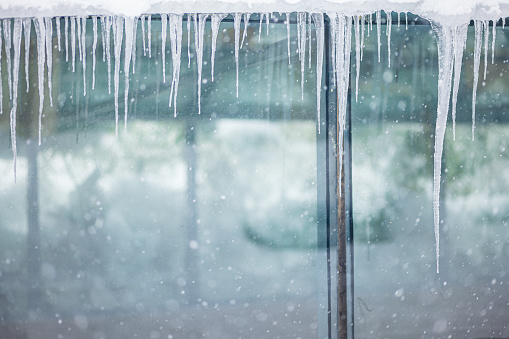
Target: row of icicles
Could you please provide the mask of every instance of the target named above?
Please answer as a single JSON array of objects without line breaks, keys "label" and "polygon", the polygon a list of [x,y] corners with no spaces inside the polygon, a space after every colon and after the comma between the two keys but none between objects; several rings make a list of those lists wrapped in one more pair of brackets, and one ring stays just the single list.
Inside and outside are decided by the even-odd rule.
[{"label": "row of icicles", "polygon": [[[0,28],[0,46],[3,41],[6,58],[10,105],[10,119],[11,142],[14,160],[14,178],[16,178],[16,116],[18,100],[18,86],[22,33],[25,39],[25,73],[28,91],[29,78],[28,74],[31,26],[34,25],[37,41],[38,88],[39,92],[38,141],[40,146],[44,97],[44,70],[46,65],[50,105],[52,105],[52,52],[55,47],[60,51],[65,47],[66,62],[71,59],[73,72],[76,66],[76,41],[83,70],[84,95],[86,95],[87,17],[66,17],[53,19],[47,18],[25,18],[3,19]],[[456,105],[463,54],[466,44],[468,25],[448,26],[438,23],[431,23],[437,35],[439,61],[438,104],[435,143],[433,205],[437,272],[439,272],[439,201],[442,151],[451,94],[452,98],[453,135],[455,131]],[[151,58],[151,14],[138,17],[104,16],[92,16],[93,41],[92,50],[92,91],[95,87],[96,50],[98,41],[98,22],[100,22],[103,52],[102,59],[108,66],[108,88],[111,94],[111,41],[113,37],[114,71],[113,76],[115,107],[116,135],[118,136],[119,109],[118,105],[121,52],[125,51],[123,68],[125,79],[124,110],[124,127],[127,123],[128,107],[129,75],[132,61],[132,73],[135,73],[137,26],[141,23],[142,32],[143,54]],[[331,56],[334,73],[334,85],[337,89],[338,125],[338,154],[343,155],[343,135],[345,130],[350,76],[350,62],[352,27],[354,32],[356,65],[355,96],[357,101],[360,64],[363,57],[364,38],[366,24],[368,35],[375,21],[377,26],[378,58],[380,62],[381,31],[382,19],[381,11],[376,11],[374,21],[371,14],[358,16],[347,16],[340,13],[326,13],[329,19],[332,48]],[[311,19],[314,23],[316,38],[316,61],[317,124],[320,133],[320,98],[322,90],[322,67],[324,56],[325,17],[323,13],[297,13],[298,54],[301,65],[301,75],[303,80],[306,57],[306,44],[308,39],[311,47]],[[169,102],[169,107],[173,105],[175,117],[180,71],[184,15],[172,14],[160,14],[161,24],[163,82],[166,82],[165,62],[167,34],[169,36],[173,69]],[[214,82],[214,60],[220,23],[228,14],[187,14],[188,58],[190,66],[190,50],[191,22],[194,26],[194,39],[197,62],[198,82],[198,114],[201,114],[201,85],[205,25],[209,16],[212,30],[211,78]],[[475,105],[482,43],[484,34],[485,79],[488,53],[489,21],[475,21],[474,78],[472,105],[472,139],[475,127]],[[237,93],[238,97],[239,50],[244,45],[251,13],[233,13]],[[392,12],[389,12],[386,32],[389,56],[388,66],[390,68]],[[290,13],[286,13],[286,23],[288,39],[288,54],[290,62]],[[263,19],[266,19],[268,33],[270,13],[260,14],[260,36]],[[496,32],[494,20],[492,35],[492,59],[493,63]],[[64,24],[64,43],[61,42],[62,19]],[[57,46],[53,46],[54,29],[56,30]],[[339,155],[339,170],[341,173],[343,157]],[[0,81],[0,103],[2,99],[2,81]],[[397,13],[397,24],[400,25],[400,13]],[[405,13],[405,24],[408,29],[408,17]],[[244,27],[241,40],[241,24],[243,19]],[[304,94],[303,83],[301,79],[302,98]],[[0,52],[0,77],[2,55]]]}]

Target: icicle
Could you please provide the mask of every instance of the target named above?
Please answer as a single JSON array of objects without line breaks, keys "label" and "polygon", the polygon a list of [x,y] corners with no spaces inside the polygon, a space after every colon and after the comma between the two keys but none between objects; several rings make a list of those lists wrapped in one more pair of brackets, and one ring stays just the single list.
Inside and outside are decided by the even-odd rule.
[{"label": "icicle", "polygon": [[438,95],[437,118],[436,124],[434,162],[434,184],[433,197],[434,219],[434,228],[436,244],[436,257],[437,273],[439,273],[439,267],[440,219],[439,213],[440,199],[441,167],[444,139],[451,92],[451,85],[453,69],[453,59],[454,57],[453,44],[454,27],[444,26],[434,23],[433,27],[437,33],[438,56],[439,66]]},{"label": "icicle", "polygon": [[361,55],[360,57],[361,52],[360,31],[360,25],[359,21],[361,17],[357,16],[354,19],[355,42],[356,50],[356,82],[355,93],[356,103],[358,100],[359,81],[360,75],[360,67]]},{"label": "icicle", "polygon": [[23,19],[23,25],[25,44],[25,67],[26,89],[27,94],[29,90],[29,59],[30,43],[31,27],[31,23],[32,19],[30,18],[25,18],[27,19]]},{"label": "icicle", "polygon": [[400,25],[400,19],[401,21],[400,17],[400,13],[398,10],[397,15],[397,26],[399,29]]},{"label": "icicle", "polygon": [[197,19],[196,13],[194,18],[195,34],[195,45],[197,57],[198,79],[198,114],[201,114],[201,93],[202,71],[203,62],[202,64],[203,57],[204,41],[204,33],[206,21],[208,14],[199,14]]},{"label": "icicle", "polygon": [[390,68],[391,64],[391,41],[392,21],[392,12],[388,12],[387,14],[386,12],[387,20],[387,28],[386,32],[388,40],[388,68]]},{"label": "icicle", "polygon": [[236,97],[238,97],[239,77],[239,49],[240,29],[242,13],[235,13],[234,16],[234,38],[235,50],[236,72]]},{"label": "icicle", "polygon": [[142,37],[143,55],[146,56],[146,43],[145,34],[146,36],[145,29],[145,22],[146,16],[141,16],[141,21]]},{"label": "icicle", "polygon": [[[351,43],[352,17],[347,16],[337,15],[337,25],[335,28],[337,31],[335,35],[336,39],[336,77],[338,101],[338,124],[339,128],[338,135],[338,148],[339,170],[339,177],[341,177],[342,173],[344,150],[344,134],[346,123],[346,116],[348,97],[349,80],[350,58]],[[340,190],[340,197],[342,193]]]},{"label": "icicle", "polygon": [[241,43],[240,45],[240,49],[242,49],[244,42],[244,41],[247,36],[248,29],[250,17],[250,15],[251,14],[247,13],[243,15],[244,21],[244,30]]},{"label": "icicle", "polygon": [[82,16],[81,21],[81,28],[80,30],[82,35],[81,40],[81,46],[82,44],[81,50],[82,56],[83,78],[83,95],[86,96],[86,87],[87,89],[86,82],[86,26],[87,18]]},{"label": "icicle", "polygon": [[113,27],[114,45],[114,57],[115,61],[114,78],[114,83],[115,117],[115,134],[118,139],[118,108],[119,86],[119,78],[120,66],[121,52],[123,36],[123,19],[120,17],[113,17],[113,22],[112,29]]},{"label": "icicle", "polygon": [[182,38],[182,28],[183,16],[175,14],[170,14],[169,18],[170,30],[170,39],[171,41],[172,55],[173,75],[171,88],[169,101],[169,105],[171,108],[172,95],[174,95],[173,101],[174,105],[174,118],[177,114],[177,106],[176,106],[179,81],[181,60]]},{"label": "icicle", "polygon": [[11,140],[13,156],[14,170],[14,180],[16,180],[16,173],[17,151],[16,128],[16,119],[18,87],[19,71],[20,58],[22,25],[22,19],[16,18],[14,19],[13,36],[14,53],[13,68],[13,82],[12,86],[13,94],[12,106],[10,114],[10,122]]},{"label": "icicle", "polygon": [[380,54],[381,44],[381,12],[379,9],[377,12],[376,10],[376,15],[377,33],[377,37],[378,55],[378,61],[380,64],[381,59],[380,58],[381,52]]},{"label": "icicle", "polygon": [[492,38],[492,64],[494,64],[495,51],[496,33],[496,23],[498,23],[494,20],[493,19]]},{"label": "icicle", "polygon": [[82,40],[82,26],[81,19],[82,18],[78,17],[76,19],[77,32],[78,42],[79,56],[79,60],[82,61],[83,61],[83,54],[82,45],[83,47]]},{"label": "icicle", "polygon": [[460,77],[462,64],[463,52],[466,46],[466,42],[468,29],[468,25],[465,24],[461,26],[455,27],[453,39],[454,61],[454,84],[453,88],[452,109],[453,133],[453,138],[455,141],[456,110],[456,106],[460,81]]},{"label": "icicle", "polygon": [[299,59],[301,62],[301,97],[303,101],[304,95],[304,73],[305,67],[306,45],[306,12],[301,12],[297,14],[298,16],[298,32],[299,54]]},{"label": "icicle", "polygon": [[187,43],[188,64],[188,68],[190,68],[191,62],[191,52],[190,48],[191,34],[191,18],[190,14],[187,14],[187,34],[188,38]]},{"label": "icicle", "polygon": [[70,25],[71,27],[71,49],[72,67],[72,71],[74,74],[75,70],[75,63],[76,45],[75,47],[76,39],[76,18],[72,16]]},{"label": "icicle", "polygon": [[286,15],[286,19],[287,37],[287,41],[288,57],[288,61],[289,65],[291,64],[291,60],[290,43],[290,13],[288,12],[284,15]]},{"label": "icicle", "polygon": [[472,107],[472,140],[474,140],[475,122],[475,114],[476,96],[479,74],[480,60],[482,41],[482,36],[483,24],[481,21],[475,20],[474,23],[475,32],[474,63],[474,79],[473,84]]},{"label": "icicle", "polygon": [[4,44],[5,52],[6,56],[8,76],[9,99],[12,100],[12,70],[11,47],[12,43],[11,28],[11,19],[3,19],[3,24]]},{"label": "icicle", "polygon": [[105,18],[105,22],[106,28],[105,30],[106,54],[108,73],[108,93],[111,94],[111,31],[113,24],[113,18],[109,16]]},{"label": "icicle", "polygon": [[[217,39],[220,26],[221,22],[227,15],[225,14],[212,14],[211,17],[212,42],[211,63],[211,80],[213,83],[214,79],[214,70],[215,58]],[[244,32],[246,32],[247,26],[245,26]]]},{"label": "icicle", "polygon": [[52,55],[53,45],[52,22],[52,18],[44,18],[46,38],[46,43],[45,41],[46,49],[46,60],[47,70],[48,92],[49,99],[50,103],[50,106],[53,106],[52,93],[52,63],[53,59]]},{"label": "icicle", "polygon": [[[124,97],[124,132],[126,132],[127,128],[128,107],[129,99],[129,74],[131,58],[132,54],[133,38],[133,33],[134,19],[131,17],[124,17],[125,32],[125,36],[124,59],[124,74],[125,78]],[[166,19],[161,16],[163,21]],[[164,45],[164,39],[163,42]]]},{"label": "icicle", "polygon": [[65,33],[64,32],[65,40],[65,48],[66,62],[68,62],[69,58],[69,52],[68,54],[69,44],[69,37],[68,39],[69,32],[68,34],[69,28],[69,22],[70,18],[69,17],[65,17],[64,19],[65,27],[64,25]]},{"label": "icicle", "polygon": [[364,16],[362,16],[360,17],[361,23],[361,32],[360,49],[360,59],[362,62],[363,58],[364,43],[365,33],[365,23]]},{"label": "icicle", "polygon": [[137,49],[137,30],[139,18],[135,16],[133,20],[133,26],[132,31],[133,29],[132,49],[132,73],[134,76],[135,72],[136,57],[137,53],[136,51]]},{"label": "icicle", "polygon": [[[338,30],[338,17],[337,13],[327,13],[328,18],[329,16],[330,24],[330,32],[331,38],[330,36],[331,44],[331,55],[333,70],[333,74],[335,75],[336,73],[336,34]],[[333,76],[333,86],[336,86],[336,77],[337,76]]]},{"label": "icicle", "polygon": [[102,49],[102,61],[105,62],[106,60],[106,18],[103,16],[100,17],[101,27],[101,31]]},{"label": "icicle", "polygon": [[44,100],[44,74],[45,56],[46,58],[45,49],[46,35],[44,22],[43,18],[36,18],[34,21],[35,30],[37,38],[38,67],[38,76],[39,98],[39,106],[38,129],[38,144],[41,145],[42,116]]},{"label": "icicle", "polygon": [[502,18],[502,29],[505,30],[505,18]]},{"label": "icicle", "polygon": [[270,17],[270,13],[265,13],[264,16],[265,14],[266,22],[266,34],[268,37],[269,33],[269,25]]},{"label": "icicle", "polygon": [[93,30],[93,35],[92,56],[92,90],[96,89],[95,88],[95,80],[96,60],[96,52],[98,36],[97,27],[97,16],[92,16]]},{"label": "icicle", "polygon": [[263,21],[264,14],[262,13],[260,13],[259,31],[258,38],[258,42],[262,41],[261,40],[262,29]]},{"label": "icicle", "polygon": [[60,22],[61,18],[60,17],[56,17],[55,19],[56,25],[57,44],[58,51],[61,52],[61,31]]},{"label": "icicle", "polygon": [[324,17],[322,13],[313,13],[312,15],[315,26],[317,50],[316,75],[316,81],[317,103],[317,119],[318,133],[320,134],[321,127],[320,108],[321,101],[322,79],[323,62],[324,54]]},{"label": "icicle", "polygon": [[487,73],[488,55],[488,49],[489,29],[489,22],[487,21],[483,21],[484,35],[484,80],[486,80]]},{"label": "icicle", "polygon": [[372,31],[372,14],[368,14],[367,16],[368,24],[368,38],[370,35],[370,31]]},{"label": "icicle", "polygon": [[308,38],[309,46],[309,55],[308,53],[309,59],[308,64],[308,68],[311,69],[312,59],[312,38],[311,19],[311,12],[308,16],[307,27],[308,25],[308,32],[309,40]]},{"label": "icicle", "polygon": [[405,12],[405,30],[408,30],[408,12]]},{"label": "icicle", "polygon": [[166,39],[167,31],[168,15],[160,13],[161,18],[161,22],[162,26],[161,31],[161,38],[162,58],[162,69],[163,83],[165,83],[166,76],[165,75],[165,59]]},{"label": "icicle", "polygon": [[148,50],[149,58],[151,58],[151,15],[149,15],[147,19],[147,25],[148,43]]}]

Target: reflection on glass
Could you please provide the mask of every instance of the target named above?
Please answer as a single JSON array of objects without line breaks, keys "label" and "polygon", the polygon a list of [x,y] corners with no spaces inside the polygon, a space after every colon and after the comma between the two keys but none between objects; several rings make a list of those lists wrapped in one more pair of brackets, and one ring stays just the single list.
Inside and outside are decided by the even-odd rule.
[{"label": "reflection on glass", "polygon": [[509,212],[509,189],[504,169],[509,165],[506,93],[508,88],[505,63],[508,57],[507,36],[502,29],[497,29],[496,65],[488,64],[487,81],[479,85],[475,141],[471,140],[471,109],[473,78],[473,27],[469,29],[469,37],[464,62],[458,102],[456,141],[452,136],[452,122],[447,128],[443,164],[440,274],[436,274],[435,245],[432,214],[433,140],[437,97],[436,81],[438,74],[436,42],[429,26],[396,27],[392,27],[391,68],[387,68],[387,48],[381,50],[382,62],[378,63],[375,33],[367,40],[361,72],[359,103],[352,103],[353,184],[355,244],[355,338],[480,338],[509,336],[507,300],[509,296],[508,283],[509,238],[506,229]]},{"label": "reflection on glass", "polygon": [[[18,126],[18,164],[16,184],[12,175],[12,155],[8,147],[8,128],[5,114],[0,123],[2,141],[0,191],[0,332],[7,335],[34,338],[123,338],[127,337],[158,338],[318,337],[325,313],[319,304],[327,278],[317,264],[318,248],[317,184],[317,151],[314,68],[307,70],[306,97],[301,101],[300,68],[288,65],[285,24],[270,24],[271,34],[258,40],[258,26],[251,23],[240,57],[240,98],[236,98],[232,23],[222,23],[216,53],[214,83],[210,81],[210,62],[203,65],[201,115],[197,115],[196,68],[193,44],[189,69],[185,35],[176,119],[168,105],[172,52],[166,48],[166,83],[162,82],[160,22],[152,21],[152,58],[144,57],[140,38],[135,66],[136,76],[132,76],[127,131],[115,139],[113,94],[108,94],[107,65],[100,61],[101,44],[97,51],[96,88],[83,97],[82,66],[72,73],[63,53],[54,53],[54,107],[45,107],[43,145],[37,147],[37,91],[32,88],[19,100],[23,103]],[[205,55],[210,55],[210,36],[206,37]],[[87,79],[91,79],[91,64],[87,65]],[[32,80],[37,78],[32,58]]]}]

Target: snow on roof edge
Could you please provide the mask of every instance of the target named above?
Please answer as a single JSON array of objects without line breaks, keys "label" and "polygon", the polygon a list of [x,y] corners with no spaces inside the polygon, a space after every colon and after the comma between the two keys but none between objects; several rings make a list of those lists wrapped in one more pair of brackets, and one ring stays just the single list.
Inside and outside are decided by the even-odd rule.
[{"label": "snow on roof edge", "polygon": [[429,20],[435,21],[448,25],[457,25],[467,23],[472,19],[481,20],[496,20],[509,16],[509,0],[448,0],[444,1],[434,0],[314,0],[170,0],[163,1],[157,0],[113,0],[109,1],[99,0],[3,0],[0,4],[0,18],[25,17],[49,17],[72,16],[105,15],[138,16],[145,14],[174,13],[178,14],[193,13],[231,13],[240,12],[244,13],[291,12],[335,12],[347,15],[357,15],[373,13],[378,10],[413,13]]}]

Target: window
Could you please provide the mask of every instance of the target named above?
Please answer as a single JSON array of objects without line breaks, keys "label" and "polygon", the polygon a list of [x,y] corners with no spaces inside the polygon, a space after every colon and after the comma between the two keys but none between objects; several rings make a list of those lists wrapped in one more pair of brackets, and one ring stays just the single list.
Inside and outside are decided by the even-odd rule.
[{"label": "window", "polygon": [[[86,39],[86,67],[81,63],[78,44],[73,67],[71,43],[66,50],[63,32],[59,53],[57,35],[53,34],[53,108],[46,93],[41,146],[37,146],[38,93],[36,84],[26,93],[23,57],[21,63],[18,139],[17,181],[12,180],[12,152],[5,146],[1,162],[3,177],[1,187],[1,261],[2,333],[32,337],[140,337],[144,338],[213,337],[328,337],[330,297],[327,275],[327,202],[326,133],[316,133],[316,107],[315,60],[310,70],[306,54],[304,88],[300,87],[301,70],[295,53],[297,28],[291,24],[291,66],[288,59],[287,30],[282,17],[260,26],[252,17],[239,56],[239,85],[237,98],[233,24],[228,18],[219,26],[213,83],[211,76],[211,29],[208,21],[205,30],[201,92],[201,114],[198,114],[197,73],[194,26],[192,21],[188,67],[188,39],[185,21],[176,117],[168,104],[172,83],[172,61],[169,41],[165,53],[165,82],[162,75],[161,21],[153,17],[149,39],[147,23],[139,24],[134,74],[130,76],[127,125],[124,133],[123,58],[121,59],[118,140],[115,136],[114,90],[115,61],[111,44],[111,85],[108,81],[108,57],[103,63],[100,25],[96,52],[95,89],[91,88],[93,80],[93,20],[88,18]],[[35,39],[32,31],[30,85],[37,80]],[[8,111],[7,78],[4,71],[4,111]],[[2,119],[2,135],[8,145],[8,120]]]},{"label": "window", "polygon": [[[59,337],[224,338],[460,338],[509,337],[507,319],[508,193],[504,171],[507,166],[507,140],[505,103],[507,46],[504,28],[486,26],[477,99],[475,141],[472,137],[471,113],[474,82],[474,28],[470,26],[458,95],[454,141],[451,122],[447,129],[442,168],[440,247],[440,274],[436,273],[432,202],[434,136],[437,107],[438,64],[436,39],[428,22],[413,15],[382,17],[381,35],[366,21],[362,29],[364,49],[356,50],[356,25],[352,25],[350,80],[343,158],[339,162],[337,97],[330,23],[326,20],[320,114],[317,118],[317,35],[311,17],[292,13],[288,27],[285,15],[253,15],[235,31],[235,16],[227,16],[218,27],[217,45],[212,45],[214,30],[210,18],[203,27],[204,39],[194,16],[184,16],[181,57],[174,58],[170,31],[163,45],[161,16],[142,17],[137,26],[137,37],[130,64],[126,63],[124,49],[115,57],[112,31],[109,56],[103,45],[103,24],[98,20],[97,41],[93,35],[94,18],[52,19],[52,107],[46,77],[41,147],[37,145],[39,109],[37,39],[33,24],[30,44],[21,43],[16,135],[18,155],[14,181],[9,120],[12,59],[5,43],[2,56],[3,113],[0,117],[1,167],[0,193],[0,333],[6,337],[51,338]],[[174,60],[181,61],[179,87],[173,80]],[[25,46],[29,46],[28,87],[25,77]],[[124,96],[126,68],[130,74],[127,101]],[[118,126],[115,121],[116,83],[118,87]],[[235,43],[242,45],[237,56]]]}]

